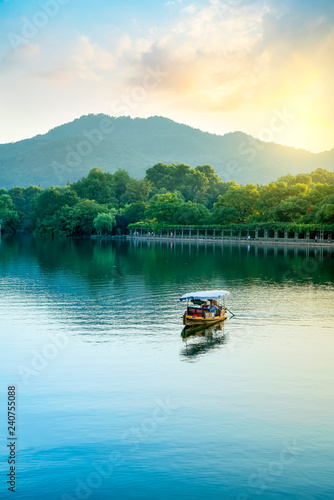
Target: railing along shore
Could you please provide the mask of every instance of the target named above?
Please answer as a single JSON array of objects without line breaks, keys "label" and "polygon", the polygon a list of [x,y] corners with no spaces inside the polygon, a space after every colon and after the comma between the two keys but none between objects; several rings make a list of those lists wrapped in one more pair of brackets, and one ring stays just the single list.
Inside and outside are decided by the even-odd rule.
[{"label": "railing along shore", "polygon": [[136,230],[130,230],[130,234],[127,238],[138,240],[183,241],[222,243],[270,244],[297,245],[334,246],[334,231],[326,231],[322,230],[297,232],[293,232],[274,230],[256,230],[258,229],[239,231],[236,235],[234,230],[223,230],[219,232],[216,230],[198,230],[186,229],[162,231],[158,232],[146,231],[143,227]]}]

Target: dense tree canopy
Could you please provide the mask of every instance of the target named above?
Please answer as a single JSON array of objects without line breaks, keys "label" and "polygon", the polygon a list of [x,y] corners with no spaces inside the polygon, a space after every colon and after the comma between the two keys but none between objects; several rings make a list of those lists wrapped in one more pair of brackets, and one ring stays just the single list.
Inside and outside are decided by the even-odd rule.
[{"label": "dense tree canopy", "polygon": [[216,222],[226,224],[231,224],[247,222],[253,217],[258,214],[257,206],[257,202],[259,198],[259,193],[256,186],[249,184],[245,186],[240,186],[235,184],[230,186],[225,194],[220,196],[214,206],[214,217]]},{"label": "dense tree canopy", "polygon": [[127,224],[151,222],[178,225],[221,225],[274,223],[299,224],[334,224],[334,173],[320,168],[309,174],[287,175],[266,185],[239,185],[234,181],[223,182],[210,165],[204,165],[193,168],[185,164],[169,165],[160,163],[147,170],[146,176],[143,180],[132,179],[125,170],[119,169],[113,174],[103,172],[98,168],[92,169],[87,176],[75,183],[60,187],[53,186],[44,190],[39,186],[30,186],[29,188],[13,187],[8,192],[4,189],[0,189],[0,216],[3,232],[14,232],[20,229],[30,229],[40,234],[56,234],[62,236],[88,236],[92,234],[117,234],[126,232]]},{"label": "dense tree canopy", "polygon": [[116,197],[116,183],[114,175],[109,173],[104,173],[100,168],[93,168],[87,176],[72,185],[72,188],[80,198],[94,200],[101,204],[109,203],[116,207],[118,204]]},{"label": "dense tree canopy", "polygon": [[158,194],[153,197],[150,201],[149,207],[145,214],[148,219],[154,219],[159,222],[163,222],[172,223],[174,215],[180,206],[184,204],[184,202],[181,198],[179,193],[176,192],[172,193],[169,192],[165,194]]},{"label": "dense tree canopy", "polygon": [[0,194],[0,217],[2,228],[5,232],[15,232],[20,227],[21,221],[20,215],[13,202],[11,197],[7,194]]},{"label": "dense tree canopy", "polygon": [[153,188],[160,189],[165,189],[169,192],[179,191],[183,196],[186,201],[190,201],[205,204],[208,208],[212,208],[214,202],[217,200],[218,196],[225,193],[230,183],[224,183],[216,173],[212,167],[208,165],[199,166],[193,169],[188,165],[181,164],[177,165],[167,165],[160,163],[148,169],[146,173],[146,179],[151,183]]},{"label": "dense tree canopy", "polygon": [[94,227],[98,233],[102,235],[105,234],[111,234],[114,226],[116,222],[116,214],[117,214],[116,210],[112,209],[113,210],[107,213],[98,213],[96,217],[93,222]]}]

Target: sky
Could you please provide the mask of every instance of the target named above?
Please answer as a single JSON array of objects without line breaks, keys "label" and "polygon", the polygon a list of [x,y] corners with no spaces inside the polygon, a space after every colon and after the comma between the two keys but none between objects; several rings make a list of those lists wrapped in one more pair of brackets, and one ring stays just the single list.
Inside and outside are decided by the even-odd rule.
[{"label": "sky", "polygon": [[158,115],[216,134],[243,131],[262,140],[317,152],[334,149],[334,0],[211,0],[207,1],[175,0],[125,0],[121,1],[105,0],[0,0],[0,144],[29,138],[88,113],[105,113],[112,116],[148,117]]}]

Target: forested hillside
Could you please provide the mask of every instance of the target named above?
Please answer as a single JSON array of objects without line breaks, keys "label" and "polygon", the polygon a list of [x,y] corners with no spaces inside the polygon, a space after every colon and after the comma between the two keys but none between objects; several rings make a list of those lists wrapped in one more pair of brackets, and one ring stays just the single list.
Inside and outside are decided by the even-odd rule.
[{"label": "forested hillside", "polygon": [[89,173],[92,167],[100,167],[104,172],[115,173],[119,167],[128,171],[131,176],[142,180],[147,169],[160,162],[171,164],[185,163],[194,167],[205,164],[210,164],[224,181],[233,180],[239,183],[268,183],[287,173],[296,174],[323,168],[334,171],[334,151],[316,154],[279,145],[274,143],[262,142],[241,132],[230,133],[223,136],[206,133],[161,117],[152,117],[147,119],[115,118],[100,114],[83,116],[70,123],[57,127],[45,134],[15,143],[0,145],[0,186],[9,189],[14,185],[26,186],[39,184],[44,188],[76,181]]}]

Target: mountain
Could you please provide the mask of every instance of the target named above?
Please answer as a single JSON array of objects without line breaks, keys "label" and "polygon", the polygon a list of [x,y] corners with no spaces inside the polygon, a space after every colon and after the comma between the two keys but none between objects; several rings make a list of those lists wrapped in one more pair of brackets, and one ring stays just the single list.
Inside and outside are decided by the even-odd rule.
[{"label": "mountain", "polygon": [[66,184],[67,180],[75,181],[87,174],[91,168],[98,167],[107,172],[113,172],[119,167],[126,169],[132,177],[140,178],[144,177],[146,169],[160,162],[168,164],[183,163],[193,166],[207,164],[211,165],[224,181],[235,180],[239,183],[266,183],[286,174],[307,173],[320,167],[334,171],[334,150],[316,154],[303,150],[260,141],[242,132],[229,133],[221,136],[204,132],[162,117],[153,117],[145,119],[125,117],[115,118],[103,114],[95,115],[90,114],[50,130],[48,133],[14,143],[0,144],[0,187],[25,186],[41,184],[42,187]]}]

